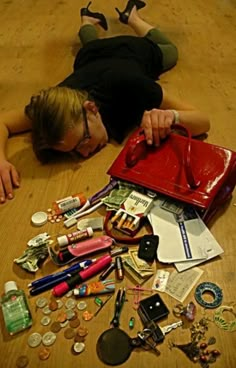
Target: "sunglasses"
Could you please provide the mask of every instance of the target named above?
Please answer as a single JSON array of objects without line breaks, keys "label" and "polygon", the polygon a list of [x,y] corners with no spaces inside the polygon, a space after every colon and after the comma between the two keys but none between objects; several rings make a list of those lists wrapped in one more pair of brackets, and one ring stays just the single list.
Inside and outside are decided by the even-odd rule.
[{"label": "sunglasses", "polygon": [[91,138],[91,136],[89,130],[87,116],[86,111],[83,107],[82,110],[83,117],[84,129],[84,133],[83,137],[79,143],[77,144],[76,149],[78,149],[82,147],[88,143]]}]

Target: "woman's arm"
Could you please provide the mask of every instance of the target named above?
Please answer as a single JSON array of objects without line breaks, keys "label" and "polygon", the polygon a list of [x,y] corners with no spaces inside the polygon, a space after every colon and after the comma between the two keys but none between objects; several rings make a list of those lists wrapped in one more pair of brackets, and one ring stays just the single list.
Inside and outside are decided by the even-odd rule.
[{"label": "woman's arm", "polygon": [[149,144],[160,145],[160,139],[164,139],[170,132],[172,124],[174,123],[176,118],[175,114],[172,110],[176,111],[178,115],[180,123],[190,130],[193,136],[196,136],[207,132],[210,128],[210,123],[209,119],[206,114],[198,110],[193,106],[183,101],[172,96],[168,95],[166,91],[162,89],[163,93],[163,97],[162,102],[159,109],[153,109],[149,111],[145,111],[142,120],[141,125],[144,129],[148,145]]},{"label": "woman's arm", "polygon": [[31,129],[31,122],[29,118],[25,115],[23,110],[19,111],[15,111],[5,112],[0,114],[0,203],[4,203],[7,198],[12,200],[13,196],[13,187],[19,187],[20,183],[20,177],[15,167],[7,160],[6,153],[6,146],[8,138],[13,134],[27,131]]}]

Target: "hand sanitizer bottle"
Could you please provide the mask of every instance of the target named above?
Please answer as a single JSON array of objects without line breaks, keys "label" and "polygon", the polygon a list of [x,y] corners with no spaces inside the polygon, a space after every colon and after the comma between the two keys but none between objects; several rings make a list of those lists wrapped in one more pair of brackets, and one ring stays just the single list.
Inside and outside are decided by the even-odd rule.
[{"label": "hand sanitizer bottle", "polygon": [[4,284],[5,295],[2,296],[1,301],[1,305],[3,313],[4,320],[6,328],[10,335],[14,335],[14,334],[23,330],[31,326],[32,324],[32,318],[26,298],[25,294],[23,290],[19,290],[15,282],[13,281],[9,281]]}]

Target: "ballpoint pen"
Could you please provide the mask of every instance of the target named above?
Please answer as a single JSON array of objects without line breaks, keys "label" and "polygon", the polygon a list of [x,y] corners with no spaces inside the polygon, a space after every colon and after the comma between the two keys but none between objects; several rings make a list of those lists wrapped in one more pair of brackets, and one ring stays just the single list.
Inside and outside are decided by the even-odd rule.
[{"label": "ballpoint pen", "polygon": [[57,297],[63,295],[68,291],[74,288],[75,286],[80,284],[85,280],[95,275],[101,271],[105,268],[111,263],[112,259],[113,258],[109,255],[105,255],[101,257],[97,260],[97,261],[89,266],[85,269],[79,272],[74,276],[63,282],[57,285],[53,288],[53,295]]},{"label": "ballpoint pen", "polygon": [[91,259],[93,260],[85,260],[81,262],[79,262],[68,268],[62,271],[60,271],[54,274],[48,275],[44,277],[34,281],[32,283],[28,284],[28,287],[38,287],[52,281],[59,279],[63,276],[71,273],[74,271],[79,270],[82,268],[89,266],[91,264],[97,260],[95,259]]},{"label": "ballpoint pen", "polygon": [[64,281],[66,281],[78,274],[78,272],[79,272],[86,268],[80,267],[82,268],[77,269],[70,273],[64,274],[60,277],[54,279],[38,286],[34,287],[30,289],[30,294],[31,296],[35,296],[43,292],[53,288],[55,286],[63,282]]}]

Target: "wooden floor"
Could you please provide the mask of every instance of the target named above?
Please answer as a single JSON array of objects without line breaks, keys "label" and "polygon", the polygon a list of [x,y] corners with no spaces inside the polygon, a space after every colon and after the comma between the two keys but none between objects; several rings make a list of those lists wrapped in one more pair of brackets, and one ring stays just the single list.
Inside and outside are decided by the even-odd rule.
[{"label": "wooden floor", "polygon": [[[179,62],[175,68],[161,77],[160,82],[171,93],[188,100],[209,114],[211,121],[211,130],[208,137],[209,142],[236,150],[236,78],[236,0],[190,0],[186,1],[174,0],[147,0],[148,6],[141,11],[144,18],[154,25],[158,25],[177,44],[179,51]],[[1,111],[24,106],[29,100],[31,94],[44,87],[56,84],[71,72],[74,55],[80,47],[77,34],[80,24],[79,8],[86,5],[86,1],[32,0],[1,0],[0,5],[0,107]],[[29,134],[12,137],[8,145],[8,156],[21,173],[22,181],[21,188],[15,192],[16,198],[0,207],[0,249],[1,291],[6,280],[15,280],[22,289],[27,290],[27,284],[33,280],[34,276],[20,269],[13,261],[22,254],[29,239],[41,232],[47,232],[52,235],[64,231],[62,224],[53,225],[49,223],[39,229],[30,225],[30,218],[34,212],[47,209],[54,200],[82,190],[87,196],[92,194],[108,182],[107,170],[122,147],[110,143],[94,157],[85,161],[68,161],[43,167],[36,159],[32,151]],[[14,337],[9,337],[5,331],[2,316],[0,320],[0,366],[7,368],[16,367],[16,359],[21,355],[28,355],[30,368],[43,367],[103,367],[96,354],[96,342],[99,335],[108,327],[113,314],[114,305],[113,298],[95,320],[83,323],[88,327],[89,333],[86,339],[86,350],[79,356],[72,355],[70,351],[72,342],[64,338],[62,331],[58,333],[56,342],[51,348],[51,355],[48,361],[44,362],[38,359],[38,348],[31,348],[26,344],[30,333],[37,331],[43,333],[50,329],[39,324],[43,313],[35,308],[35,298],[31,298],[29,302],[33,313],[34,323],[31,329]],[[203,273],[201,281],[214,281],[222,288],[224,296],[223,306],[236,301],[236,272],[235,268],[236,244],[235,220],[236,216],[235,196],[226,210],[211,226],[211,231],[224,250],[223,256],[201,266]],[[179,344],[189,342],[190,334],[187,328],[179,328],[166,337],[165,342],[159,346],[161,353],[159,357],[149,352],[133,352],[125,366],[130,368],[157,367],[175,367],[188,368],[193,365],[183,353],[177,349],[170,351],[167,341],[172,340]],[[216,368],[234,368],[236,359],[236,332],[225,332],[210,322],[207,337],[215,336],[217,341],[215,346],[222,354],[215,364]],[[128,27],[118,22],[114,7],[124,8],[125,1],[118,1],[93,0],[93,9],[106,13],[110,29],[106,34],[101,30],[101,36],[108,37],[114,35],[132,33]],[[128,298],[121,316],[121,328],[134,336],[141,327],[140,319],[132,308],[132,298]],[[37,274],[37,278],[57,270],[49,260]],[[172,297],[162,294],[164,300],[171,311],[176,302]],[[131,334],[128,328],[128,321],[133,314],[136,318],[136,326]],[[171,312],[167,320],[163,321],[161,325],[175,321],[175,318]],[[95,308],[93,299],[88,299],[88,306],[93,312]],[[198,306],[197,320],[202,317],[204,311]],[[194,289],[184,303],[194,300]],[[206,315],[212,318],[214,311],[207,310]],[[130,284],[129,280],[125,278],[124,285]],[[51,293],[44,293],[48,299]]]}]

